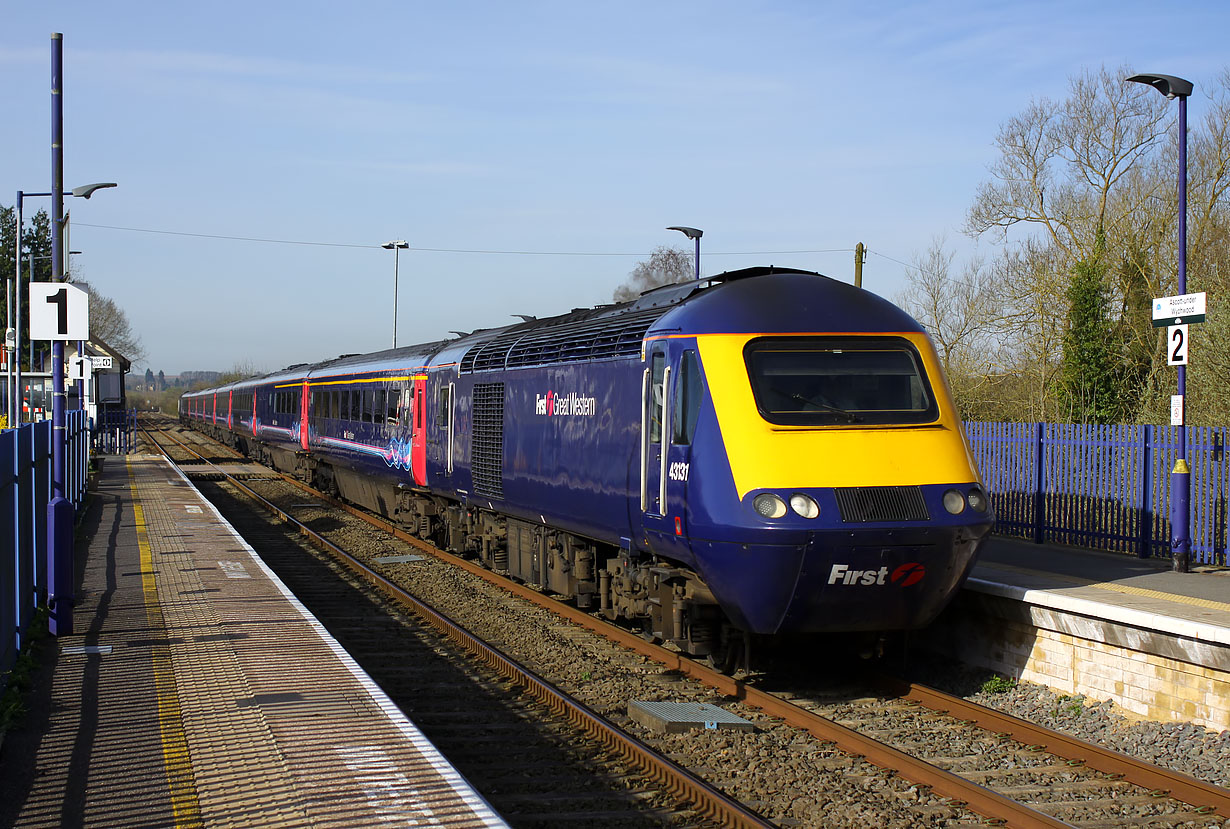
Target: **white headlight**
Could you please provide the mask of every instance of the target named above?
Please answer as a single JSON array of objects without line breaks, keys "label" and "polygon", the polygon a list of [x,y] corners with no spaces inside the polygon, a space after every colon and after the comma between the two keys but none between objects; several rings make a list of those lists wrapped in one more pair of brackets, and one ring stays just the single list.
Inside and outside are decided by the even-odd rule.
[{"label": "white headlight", "polygon": [[987,498],[984,492],[979,487],[975,487],[970,490],[968,497],[968,501],[971,508],[975,511],[981,513],[986,512],[988,508]]},{"label": "white headlight", "polygon": [[818,517],[820,510],[818,504],[810,497],[804,494],[796,493],[791,496],[790,505],[794,512],[804,518],[813,519]]},{"label": "white headlight", "polygon": [[954,515],[960,514],[964,509],[966,505],[965,498],[956,489],[950,489],[944,493],[943,500],[943,505],[948,512]]}]

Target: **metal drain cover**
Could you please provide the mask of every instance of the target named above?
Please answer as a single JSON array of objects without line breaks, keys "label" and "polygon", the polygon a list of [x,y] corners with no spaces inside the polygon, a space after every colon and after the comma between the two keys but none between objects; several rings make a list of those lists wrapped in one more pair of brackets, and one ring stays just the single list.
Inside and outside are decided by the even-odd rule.
[{"label": "metal drain cover", "polygon": [[425,560],[422,556],[410,554],[404,555],[389,555],[376,557],[375,560],[380,563],[401,563]]},{"label": "metal drain cover", "polygon": [[711,704],[686,702],[630,701],[628,714],[631,719],[655,731],[670,733],[677,733],[703,727],[708,730],[723,729],[755,730],[752,723]]}]

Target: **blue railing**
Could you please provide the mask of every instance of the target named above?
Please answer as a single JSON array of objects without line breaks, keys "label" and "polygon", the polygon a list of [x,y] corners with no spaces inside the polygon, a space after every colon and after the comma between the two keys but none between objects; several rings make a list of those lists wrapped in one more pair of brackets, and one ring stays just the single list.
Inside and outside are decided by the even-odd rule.
[{"label": "blue railing", "polygon": [[[980,466],[997,518],[996,533],[1031,539],[1135,554],[1142,557],[1170,555],[1170,474],[1177,457],[1178,427],[966,422],[965,427],[970,446]],[[1198,563],[1225,564],[1227,560],[1227,493],[1230,488],[1230,467],[1225,458],[1226,429],[1189,426],[1187,459],[1191,469],[1191,560]]]},{"label": "blue railing", "polygon": [[[0,432],[0,675],[11,669],[27,636],[36,607],[45,600],[47,576],[47,505],[52,495],[52,425],[49,420]],[[88,482],[90,440],[85,411],[65,412],[68,447],[65,458],[65,497],[79,507],[83,503]]]},{"label": "blue railing", "polygon": [[94,452],[104,454],[126,454],[135,451],[136,409],[103,409],[99,412],[97,422],[93,424],[92,432]]}]

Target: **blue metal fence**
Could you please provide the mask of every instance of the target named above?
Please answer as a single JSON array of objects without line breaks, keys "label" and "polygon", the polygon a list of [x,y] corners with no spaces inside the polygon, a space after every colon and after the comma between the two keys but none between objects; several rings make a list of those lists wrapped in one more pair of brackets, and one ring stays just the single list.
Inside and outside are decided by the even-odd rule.
[{"label": "blue metal fence", "polygon": [[[997,518],[996,533],[1013,536],[1147,556],[1170,556],[1170,474],[1177,457],[1178,427],[1068,424],[966,422],[965,427],[970,446],[980,466]],[[1188,426],[1188,462],[1192,469],[1191,524],[1191,561],[1224,565],[1227,560],[1227,492],[1230,487],[1230,466],[1225,459],[1226,429]]]},{"label": "blue metal fence", "polygon": [[[52,423],[43,421],[0,432],[0,675],[11,669],[23,644],[37,605],[44,601],[47,576],[47,506],[52,494]],[[65,497],[79,507],[83,503],[88,482],[90,436],[85,411],[65,412],[67,446]]]},{"label": "blue metal fence", "polygon": [[117,454],[126,454],[135,451],[136,409],[116,409],[107,408],[99,410],[97,422],[93,426],[93,448],[96,453]]}]

